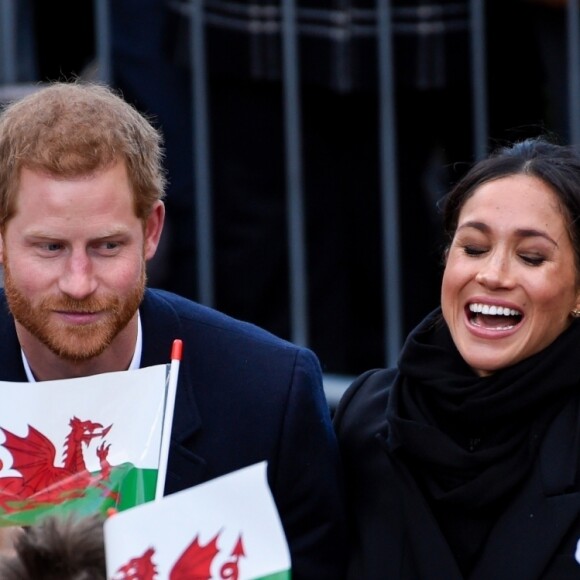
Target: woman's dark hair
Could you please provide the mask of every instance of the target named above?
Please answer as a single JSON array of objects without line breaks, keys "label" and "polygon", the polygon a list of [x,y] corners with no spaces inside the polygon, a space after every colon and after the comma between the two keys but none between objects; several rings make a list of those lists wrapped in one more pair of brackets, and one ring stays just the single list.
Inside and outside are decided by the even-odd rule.
[{"label": "woman's dark hair", "polygon": [[565,218],[575,254],[576,268],[580,274],[580,151],[574,147],[554,143],[543,137],[534,137],[498,149],[487,158],[476,163],[452,189],[444,201],[443,210],[443,224],[445,239],[445,246],[449,247],[455,234],[461,209],[477,188],[485,183],[505,177],[521,174],[535,177],[543,181],[556,195]]}]

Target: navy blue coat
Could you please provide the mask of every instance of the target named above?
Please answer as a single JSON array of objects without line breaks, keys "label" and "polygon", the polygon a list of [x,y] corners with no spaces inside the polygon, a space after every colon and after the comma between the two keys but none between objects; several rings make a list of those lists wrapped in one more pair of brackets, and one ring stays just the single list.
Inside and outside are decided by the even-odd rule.
[{"label": "navy blue coat", "polygon": [[[183,358],[180,368],[165,492],[169,494],[264,460],[268,461],[268,480],[278,508],[290,547],[294,579],[339,579],[343,575],[346,537],[339,462],[336,443],[323,390],[318,360],[311,351],[288,343],[253,325],[235,320],[213,310],[167,292],[148,289],[140,310],[143,333],[142,367],[168,363],[174,338],[183,340]],[[26,381],[13,319],[9,313],[3,291],[0,292],[0,381]]]}]

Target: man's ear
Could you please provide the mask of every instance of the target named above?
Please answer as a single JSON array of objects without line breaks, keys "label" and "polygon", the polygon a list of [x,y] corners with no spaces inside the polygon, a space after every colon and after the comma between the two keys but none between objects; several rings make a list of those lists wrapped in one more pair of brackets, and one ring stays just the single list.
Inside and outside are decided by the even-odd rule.
[{"label": "man's ear", "polygon": [[165,208],[164,203],[160,200],[158,200],[153,207],[152,211],[146,220],[144,234],[144,256],[145,260],[150,260],[155,254],[157,250],[163,229],[165,217]]},{"label": "man's ear", "polygon": [[4,262],[3,258],[4,256],[3,246],[3,242],[5,231],[5,227],[0,227],[0,264],[1,266]]}]

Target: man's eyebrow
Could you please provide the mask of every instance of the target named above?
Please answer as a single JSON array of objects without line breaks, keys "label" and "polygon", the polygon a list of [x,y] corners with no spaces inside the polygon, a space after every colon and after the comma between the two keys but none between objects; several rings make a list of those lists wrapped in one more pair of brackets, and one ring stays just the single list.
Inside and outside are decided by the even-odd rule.
[{"label": "man's eyebrow", "polygon": [[[44,229],[31,229],[23,232],[23,235],[28,238],[49,239],[62,240],[64,237],[60,231],[51,231]],[[128,231],[126,228],[118,227],[119,228],[114,228],[101,232],[99,235],[91,239],[100,240],[104,240],[110,238],[127,235]]]}]

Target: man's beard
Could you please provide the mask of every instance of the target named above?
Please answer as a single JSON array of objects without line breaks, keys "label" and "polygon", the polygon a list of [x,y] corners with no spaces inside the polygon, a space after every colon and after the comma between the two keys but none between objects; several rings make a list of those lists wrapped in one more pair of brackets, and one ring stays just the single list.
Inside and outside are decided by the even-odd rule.
[{"label": "man's beard", "polygon": [[[64,295],[57,297],[46,297],[36,306],[24,295],[16,285],[10,271],[9,264],[4,255],[4,288],[9,307],[14,318],[32,335],[59,357],[72,362],[82,362],[98,356],[104,352],[118,334],[125,328],[136,312],[143,298],[146,280],[145,268],[143,265],[140,278],[130,293],[124,297],[109,294],[104,296],[76,300]],[[93,312],[106,313],[106,317],[94,323],[77,325],[54,321],[53,311],[76,312]]]}]

